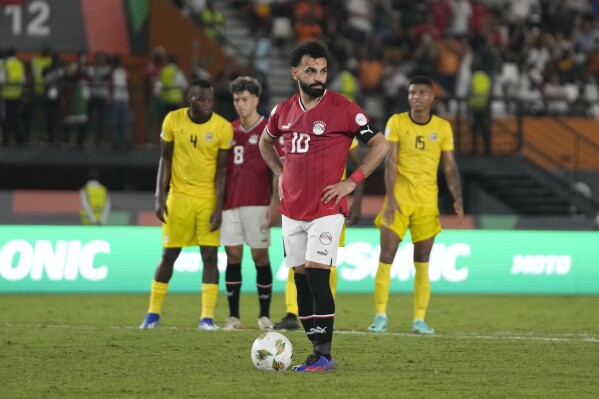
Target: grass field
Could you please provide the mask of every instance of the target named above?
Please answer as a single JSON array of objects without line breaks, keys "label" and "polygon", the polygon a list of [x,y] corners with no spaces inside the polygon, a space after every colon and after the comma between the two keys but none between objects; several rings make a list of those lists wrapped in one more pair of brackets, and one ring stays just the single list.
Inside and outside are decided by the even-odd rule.
[{"label": "grass field", "polygon": [[[272,398],[298,397],[320,398],[595,398],[599,396],[599,296],[551,296],[433,295],[427,320],[438,331],[436,336],[414,336],[408,333],[411,322],[411,295],[396,295],[391,297],[389,332],[377,335],[364,333],[372,315],[372,295],[338,295],[333,349],[338,370],[325,374],[267,373],[254,370],[249,357],[250,348],[257,334],[257,300],[255,295],[242,295],[242,318],[247,329],[233,332],[201,332],[196,329],[199,313],[199,295],[173,295],[166,297],[161,326],[157,329],[142,331],[136,328],[145,315],[148,295],[0,295],[0,398],[160,397],[165,398]],[[310,345],[302,332],[286,332],[293,345],[297,363],[301,363],[309,352]],[[284,314],[282,295],[273,299],[272,319],[277,320]],[[226,298],[221,293],[217,310],[219,323],[226,317]]]}]

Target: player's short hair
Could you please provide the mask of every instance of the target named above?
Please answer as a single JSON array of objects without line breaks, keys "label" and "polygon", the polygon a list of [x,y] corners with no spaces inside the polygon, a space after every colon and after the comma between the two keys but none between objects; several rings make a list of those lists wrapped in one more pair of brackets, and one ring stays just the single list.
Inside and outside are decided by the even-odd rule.
[{"label": "player's short hair", "polygon": [[251,94],[259,98],[262,91],[262,87],[260,83],[256,78],[249,76],[240,76],[233,80],[231,84],[230,89],[231,93],[239,93],[244,91],[248,91]]},{"label": "player's short hair", "polygon": [[207,80],[203,79],[196,79],[192,80],[189,87],[191,88],[196,86],[199,87],[203,88],[210,89],[212,88],[212,84]]},{"label": "player's short hair", "polygon": [[425,76],[421,75],[416,75],[411,78],[409,85],[422,84],[429,86],[432,90],[433,86],[433,81],[429,78]]},{"label": "player's short hair", "polygon": [[318,40],[308,40],[297,45],[292,51],[290,55],[290,62],[292,67],[297,67],[300,63],[303,57],[303,56],[307,55],[312,58],[316,59],[321,58],[325,58],[328,64],[329,55],[327,46],[322,42]]}]

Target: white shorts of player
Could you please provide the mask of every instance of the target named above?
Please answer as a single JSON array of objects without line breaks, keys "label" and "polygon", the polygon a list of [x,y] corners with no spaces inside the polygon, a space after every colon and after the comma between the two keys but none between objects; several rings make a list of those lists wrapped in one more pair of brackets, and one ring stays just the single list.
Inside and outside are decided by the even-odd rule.
[{"label": "white shorts of player", "polygon": [[223,211],[222,216],[222,221],[220,229],[220,244],[226,246],[236,246],[246,244],[252,248],[260,249],[269,247],[271,242],[270,239],[270,228],[268,227],[267,216],[268,206],[245,206],[237,208]]},{"label": "white shorts of player", "polygon": [[336,266],[337,257],[341,232],[345,220],[343,215],[337,214],[323,217],[309,221],[295,220],[282,215],[282,231],[284,244],[285,258],[285,263],[287,267],[294,267],[302,265],[307,261],[315,262],[332,266]]}]

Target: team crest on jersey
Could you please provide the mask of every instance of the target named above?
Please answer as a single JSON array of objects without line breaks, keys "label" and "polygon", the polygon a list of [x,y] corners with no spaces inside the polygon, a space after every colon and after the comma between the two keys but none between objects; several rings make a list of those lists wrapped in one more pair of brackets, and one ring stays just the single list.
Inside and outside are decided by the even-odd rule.
[{"label": "team crest on jersey", "polygon": [[212,132],[207,132],[204,137],[206,141],[211,141],[214,137],[214,136]]},{"label": "team crest on jersey", "polygon": [[361,113],[358,113],[355,118],[356,123],[360,126],[363,126],[367,124],[367,119],[365,115]]},{"label": "team crest on jersey", "polygon": [[258,135],[254,134],[249,137],[248,142],[253,145],[257,144],[259,140],[259,139]]},{"label": "team crest on jersey", "polygon": [[230,141],[230,145],[233,146],[235,146],[236,142],[237,141],[233,139],[233,140]]},{"label": "team crest on jersey", "polygon": [[325,131],[326,126],[325,122],[321,121],[315,121],[313,125],[313,133],[316,135],[322,135]]},{"label": "team crest on jersey", "polygon": [[169,237],[168,235],[164,235],[163,238],[163,240],[165,244],[169,242]]},{"label": "team crest on jersey", "polygon": [[332,241],[332,236],[331,234],[327,232],[324,232],[320,234],[319,238],[320,242],[324,245],[329,245]]},{"label": "team crest on jersey", "polygon": [[429,133],[429,138],[431,142],[435,142],[439,140],[439,137],[437,132],[433,131]]}]

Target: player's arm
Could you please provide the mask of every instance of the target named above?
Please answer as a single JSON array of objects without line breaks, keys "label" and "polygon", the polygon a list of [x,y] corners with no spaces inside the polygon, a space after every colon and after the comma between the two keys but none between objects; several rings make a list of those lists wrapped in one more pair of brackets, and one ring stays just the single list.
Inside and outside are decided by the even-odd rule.
[{"label": "player's arm", "polygon": [[275,147],[275,144],[277,139],[269,135],[266,128],[265,128],[261,136],[259,143],[259,147],[262,157],[273,173],[275,178],[278,180],[278,187],[280,187],[283,170],[283,165],[278,153]]},{"label": "player's arm", "polygon": [[219,149],[217,159],[217,165],[215,179],[216,203],[215,209],[210,218],[210,226],[212,231],[219,229],[222,222],[222,211],[226,188],[227,162],[230,150]]},{"label": "player's arm", "polygon": [[278,208],[280,203],[279,184],[279,180],[273,173],[272,180],[272,190],[270,203],[267,212],[267,221],[269,228],[277,224],[279,217]]},{"label": "player's arm", "polygon": [[[353,191],[360,182],[373,173],[376,168],[384,159],[387,154],[389,147],[385,138],[381,132],[368,136],[366,143],[369,147],[369,151],[359,166],[349,178],[335,184],[325,187],[321,200],[326,203],[335,198],[334,205],[338,205],[341,199]],[[359,138],[364,139],[363,136]]]},{"label": "player's arm", "polygon": [[161,139],[161,157],[159,163],[155,196],[155,213],[157,217],[162,223],[166,223],[165,218],[168,214],[168,210],[166,204],[166,192],[171,179],[172,165],[172,158],[174,143]]},{"label": "player's arm", "polygon": [[464,218],[463,203],[459,172],[455,159],[453,150],[449,150],[441,152],[444,173],[448,187],[454,199],[454,209],[458,217],[459,226],[463,228],[464,222]]},{"label": "player's arm", "polygon": [[[346,222],[347,226],[351,226],[357,224],[361,217],[361,212],[362,198],[364,190],[365,182],[363,181],[358,184],[354,190],[354,196],[352,205],[349,209],[348,216]],[[354,168],[354,169],[359,167],[361,159],[359,147],[356,147],[350,151],[348,156],[350,163]]]},{"label": "player's arm", "polygon": [[399,149],[399,142],[390,142],[389,145],[390,149],[386,159],[385,166],[384,179],[386,191],[386,205],[383,211],[383,221],[389,225],[393,223],[395,212],[396,210],[401,214],[403,214],[395,196],[395,184],[397,176],[397,164]]}]

